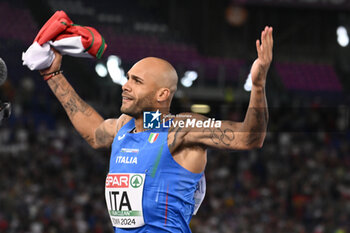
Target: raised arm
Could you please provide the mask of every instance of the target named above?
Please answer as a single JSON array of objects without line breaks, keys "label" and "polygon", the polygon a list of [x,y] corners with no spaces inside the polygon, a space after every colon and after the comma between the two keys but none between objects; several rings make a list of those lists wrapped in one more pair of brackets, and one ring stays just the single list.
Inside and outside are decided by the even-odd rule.
[{"label": "raised arm", "polygon": [[[64,76],[63,74],[58,74],[48,80],[48,85],[64,108],[74,127],[79,133],[93,148],[108,147],[110,146],[116,133],[117,123],[117,119],[111,119],[105,120],[90,106],[80,98]],[[41,74],[47,74],[59,70],[60,68],[62,57],[59,53],[55,51],[56,56],[54,62],[48,69],[40,71]]]},{"label": "raised arm", "polygon": [[256,46],[258,57],[254,62],[251,69],[252,87],[249,105],[244,122],[240,125],[241,130],[237,132],[242,132],[243,139],[241,143],[243,143],[248,147],[262,147],[265,138],[268,120],[268,110],[266,97],[265,92],[266,79],[269,68],[272,60],[273,54],[273,38],[272,34],[273,30],[272,27],[265,27],[261,34],[261,44],[259,40],[256,41]]},{"label": "raised arm", "polygon": [[[273,45],[272,28],[267,26],[261,34],[261,43],[257,39],[256,45],[258,56],[251,69],[252,87],[249,105],[244,121],[243,122],[221,121],[221,127],[216,127],[188,129],[189,130],[177,128],[170,130],[175,133],[172,138],[173,144],[169,143],[171,149],[172,145],[176,146],[182,143],[188,145],[200,144],[208,147],[212,147],[222,149],[226,149],[243,150],[262,147],[265,138],[268,120],[268,112],[265,91],[265,86],[267,73],[272,60],[272,51]],[[200,120],[206,120],[207,118],[201,115],[193,115],[193,118]],[[184,137],[181,139],[176,140],[176,137]]]}]

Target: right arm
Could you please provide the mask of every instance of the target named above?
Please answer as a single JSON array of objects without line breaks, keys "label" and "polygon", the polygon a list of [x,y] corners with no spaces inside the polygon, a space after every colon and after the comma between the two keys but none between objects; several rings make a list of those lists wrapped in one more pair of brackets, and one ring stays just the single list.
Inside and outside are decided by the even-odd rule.
[{"label": "right arm", "polygon": [[116,131],[117,119],[109,119],[105,120],[90,106],[79,97],[75,91],[62,74],[60,74],[48,80],[48,85],[64,108],[70,120],[75,128],[84,139],[94,148],[109,147],[112,143]]},{"label": "right arm", "polygon": [[[84,139],[94,148],[109,147],[112,143],[117,130],[117,123],[118,119],[109,119],[105,120],[90,106],[80,98],[64,76],[63,74],[58,74],[47,81],[50,88],[64,108],[70,120],[75,128]],[[55,51],[56,58],[51,66],[47,69],[39,72],[42,74],[49,73],[60,69],[61,61],[62,57],[59,53]]]}]

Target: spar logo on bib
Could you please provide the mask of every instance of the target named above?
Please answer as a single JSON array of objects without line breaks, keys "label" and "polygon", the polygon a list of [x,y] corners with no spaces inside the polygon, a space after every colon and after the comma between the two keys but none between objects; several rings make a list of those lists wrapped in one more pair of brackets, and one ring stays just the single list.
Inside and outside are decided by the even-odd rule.
[{"label": "spar logo on bib", "polygon": [[107,176],[106,183],[106,187],[109,188],[129,188],[129,183],[132,188],[138,188],[143,185],[143,180],[142,176],[138,174],[132,175],[131,174],[131,178],[129,174],[110,174]]},{"label": "spar logo on bib", "polygon": [[128,188],[129,186],[129,174],[110,174],[107,176],[106,183],[106,187],[109,188]]},{"label": "spar logo on bib", "polygon": [[143,180],[142,176],[138,175],[133,175],[130,180],[130,185],[134,188],[138,188],[143,184]]}]

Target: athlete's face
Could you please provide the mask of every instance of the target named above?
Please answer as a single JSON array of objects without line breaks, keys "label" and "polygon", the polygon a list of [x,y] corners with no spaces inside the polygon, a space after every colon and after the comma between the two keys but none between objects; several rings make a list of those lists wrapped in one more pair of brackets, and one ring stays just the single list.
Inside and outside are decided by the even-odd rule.
[{"label": "athlete's face", "polygon": [[146,110],[154,110],[155,106],[157,103],[156,97],[157,89],[155,78],[151,72],[148,72],[147,68],[144,64],[136,63],[129,71],[127,74],[128,81],[123,85],[122,90],[123,90],[122,97],[122,101],[121,112],[133,117],[137,117],[141,116],[142,112]]}]

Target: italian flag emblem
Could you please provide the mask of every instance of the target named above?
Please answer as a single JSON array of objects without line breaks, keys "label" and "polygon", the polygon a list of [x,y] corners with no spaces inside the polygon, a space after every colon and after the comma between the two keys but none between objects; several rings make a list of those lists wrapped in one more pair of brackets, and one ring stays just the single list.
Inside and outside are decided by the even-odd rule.
[{"label": "italian flag emblem", "polygon": [[148,139],[149,142],[151,143],[155,142],[159,134],[160,133],[151,133]]}]

